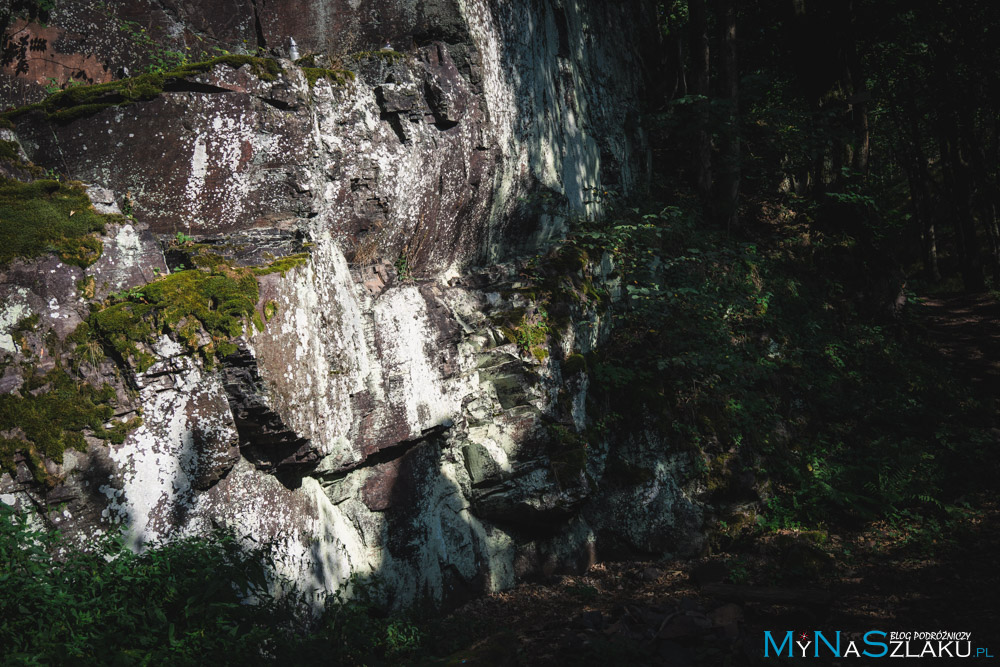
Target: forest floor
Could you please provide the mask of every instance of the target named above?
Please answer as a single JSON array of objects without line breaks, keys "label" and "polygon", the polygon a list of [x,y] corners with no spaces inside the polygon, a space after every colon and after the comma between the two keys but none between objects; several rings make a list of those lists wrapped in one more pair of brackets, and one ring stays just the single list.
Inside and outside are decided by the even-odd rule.
[{"label": "forest floor", "polygon": [[[449,657],[417,659],[417,664],[454,665],[764,665],[764,630],[770,630],[780,643],[786,632],[820,630],[830,637],[843,633],[944,631],[971,632],[971,647],[987,649],[992,657],[1000,654],[996,591],[1000,591],[1000,505],[994,496],[965,498],[967,508],[943,523],[915,516],[912,521],[877,522],[851,534],[783,531],[760,533],[697,561],[600,563],[580,576],[555,576],[468,603],[447,617],[425,623],[432,655]],[[939,296],[917,305],[919,318],[939,350],[984,398],[1000,399],[1000,304],[990,294]],[[920,652],[924,642],[913,642],[911,651]]]},{"label": "forest floor", "polygon": [[940,296],[924,300],[921,306],[929,333],[944,355],[953,361],[970,381],[996,396],[1000,385],[1000,303],[989,293]]}]

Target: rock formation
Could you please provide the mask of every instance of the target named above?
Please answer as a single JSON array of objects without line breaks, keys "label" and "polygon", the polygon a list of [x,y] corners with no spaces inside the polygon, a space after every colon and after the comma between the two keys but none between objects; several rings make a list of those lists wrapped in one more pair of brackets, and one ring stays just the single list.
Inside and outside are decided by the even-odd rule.
[{"label": "rock formation", "polygon": [[[134,545],[231,524],[247,538],[273,544],[281,572],[307,590],[332,591],[352,580],[377,579],[394,603],[447,602],[512,585],[522,575],[585,567],[600,555],[696,553],[701,547],[701,507],[694,497],[692,457],[641,424],[614,434],[596,429],[588,416],[588,372],[578,360],[614,334],[611,315],[618,288],[610,255],[567,268],[559,304],[538,304],[525,273],[578,218],[600,215],[599,191],[640,192],[648,176],[642,124],[644,5],[593,0],[378,0],[188,2],[115,0],[102,4],[64,1],[51,10],[43,27],[28,11],[8,18],[0,80],[0,106],[13,108],[14,129],[0,129],[11,153],[0,174],[22,182],[57,173],[86,184],[96,212],[108,214],[97,261],[76,263],[47,249],[0,266],[0,391],[25,404],[57,386],[62,371],[108,394],[102,424],[77,424],[88,445],[50,456],[25,454],[31,434],[5,418],[0,433],[10,454],[0,480],[0,500],[30,509],[81,544],[124,525]],[[239,285],[252,305],[230,312],[208,279]],[[153,317],[158,325],[140,335],[111,328],[111,314],[144,327]],[[634,477],[607,473],[611,441]],[[208,301],[178,310],[172,301],[192,294]],[[292,38],[302,58],[288,59]]]}]

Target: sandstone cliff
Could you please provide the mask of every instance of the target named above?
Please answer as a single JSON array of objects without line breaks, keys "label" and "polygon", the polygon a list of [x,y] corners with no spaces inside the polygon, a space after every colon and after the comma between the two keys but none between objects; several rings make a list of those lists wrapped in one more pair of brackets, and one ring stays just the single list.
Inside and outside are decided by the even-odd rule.
[{"label": "sandstone cliff", "polygon": [[[700,550],[701,507],[691,499],[692,459],[640,424],[615,434],[596,428],[589,417],[586,355],[611,336],[617,273],[610,257],[551,263],[541,270],[564,280],[559,303],[538,303],[531,273],[573,219],[600,215],[600,191],[636,194],[645,186],[648,160],[642,126],[643,50],[655,39],[642,3],[589,0],[378,0],[115,1],[100,3],[61,1],[42,18],[35,2],[8,17],[0,76],[0,107],[13,108],[0,173],[7,183],[49,183],[41,196],[52,207],[83,192],[64,179],[80,180],[101,219],[98,246],[90,255],[50,243],[15,253],[0,266],[0,391],[4,392],[0,500],[26,508],[81,543],[124,525],[134,545],[232,524],[245,538],[273,544],[282,571],[306,589],[335,590],[353,578],[378,577],[396,602],[447,601],[509,586],[521,575],[585,567],[598,555],[691,553]],[[638,475],[606,474],[611,442]],[[83,406],[73,421],[57,405]]]}]

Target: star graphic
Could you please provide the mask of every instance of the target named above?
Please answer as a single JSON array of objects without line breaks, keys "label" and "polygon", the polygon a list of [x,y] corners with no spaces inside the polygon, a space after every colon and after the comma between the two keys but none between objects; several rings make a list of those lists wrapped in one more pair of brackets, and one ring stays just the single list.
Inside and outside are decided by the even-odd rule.
[{"label": "star graphic", "polygon": [[808,634],[804,632],[800,635],[800,639],[803,640],[809,639],[808,638]]}]

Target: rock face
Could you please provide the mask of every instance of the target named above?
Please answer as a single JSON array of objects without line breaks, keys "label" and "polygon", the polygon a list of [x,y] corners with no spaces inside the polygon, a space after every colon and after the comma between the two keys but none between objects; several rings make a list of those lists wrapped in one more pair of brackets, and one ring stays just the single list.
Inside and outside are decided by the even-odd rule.
[{"label": "rock face", "polygon": [[[564,232],[569,217],[599,214],[592,189],[638,192],[646,180],[646,157],[639,115],[643,73],[636,47],[648,26],[640,3],[567,0],[528,2],[378,0],[188,2],[60,3],[45,27],[21,19],[7,34],[49,34],[43,52],[99,82],[183,46],[270,49],[283,71],[269,81],[248,66],[219,65],[168,85],[155,99],[101,110],[61,124],[36,111],[18,117],[15,138],[33,162],[93,185],[90,195],[98,209],[130,208],[135,217],[107,228],[101,260],[84,270],[48,258],[16,261],[1,272],[0,353],[5,359],[0,391],[17,391],[25,365],[46,362],[13,340],[15,325],[33,312],[41,315],[35,341],[53,332],[62,342],[86,316],[88,305],[176,270],[183,259],[163,252],[165,238],[189,235],[240,265],[259,265],[287,255],[306,242],[309,262],[260,277],[260,309],[269,322],[237,339],[237,350],[210,367],[166,335],[150,349],[154,363],[141,371],[104,361],[83,370],[117,389],[117,419],[141,412],[144,422],[117,445],[92,441],[86,453],[67,451],[62,465],[49,464],[63,484],[45,491],[22,471],[0,477],[0,500],[46,508],[48,519],[80,542],[124,524],[136,545],[229,524],[249,538],[274,544],[282,572],[308,590],[327,591],[377,575],[396,604],[451,601],[512,585],[520,576],[586,567],[602,553],[685,554],[701,549],[701,517],[689,453],[673,452],[660,435],[638,429],[619,447],[641,480],[618,481],[605,470],[612,436],[588,428],[586,371],[569,371],[568,356],[588,353],[613,333],[605,305],[570,303],[540,355],[510,340],[501,329],[512,318],[544,317],[522,289],[524,260]],[[0,84],[11,100],[37,100],[46,75],[29,49],[4,62]],[[350,67],[357,77],[342,83],[285,59],[290,37],[319,66]],[[613,262],[607,257],[581,273],[614,291]],[[126,30],[105,29],[138,20],[156,40],[142,43]],[[387,40],[401,52],[354,53],[378,48]]]}]

